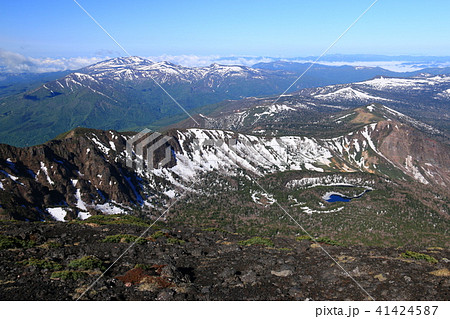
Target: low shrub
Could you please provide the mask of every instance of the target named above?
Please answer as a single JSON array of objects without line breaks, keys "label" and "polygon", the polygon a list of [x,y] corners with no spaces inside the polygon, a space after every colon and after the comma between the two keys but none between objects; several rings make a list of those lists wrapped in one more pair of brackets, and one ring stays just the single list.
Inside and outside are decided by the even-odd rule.
[{"label": "low shrub", "polygon": [[29,258],[29,259],[18,262],[20,264],[26,266],[33,266],[44,269],[57,270],[59,270],[63,268],[59,263],[45,259],[42,260],[34,258]]},{"label": "low shrub", "polygon": [[167,243],[170,244],[177,244],[181,245],[185,243],[185,241],[177,238],[171,237],[169,238],[167,238]]},{"label": "low shrub", "polygon": [[148,270],[153,269],[153,266],[145,264],[137,264],[133,267],[135,268],[139,268],[144,270]]},{"label": "low shrub", "polygon": [[53,279],[70,280],[78,280],[86,277],[88,275],[84,272],[80,271],[75,271],[66,270],[62,271],[56,271],[51,274],[51,278]]},{"label": "low shrub", "polygon": [[296,240],[300,241],[305,240],[312,240],[313,238],[311,236],[307,235],[301,235],[303,236],[298,236],[297,235]]},{"label": "low shrub", "polygon": [[437,263],[438,261],[438,260],[431,256],[426,254],[414,252],[412,251],[406,251],[406,252],[401,254],[401,257],[406,258],[418,260],[424,260],[431,263]]},{"label": "low shrub", "polygon": [[71,261],[68,266],[70,268],[82,270],[103,269],[103,262],[98,258],[94,256],[84,256],[84,257]]},{"label": "low shrub", "polygon": [[35,242],[33,241],[29,241],[20,239],[15,237],[3,235],[0,235],[0,249],[21,248],[29,248],[35,246]]},{"label": "low shrub", "polygon": [[59,248],[63,246],[62,244],[54,241],[48,241],[48,242],[43,245],[45,245],[49,248]]},{"label": "low shrub", "polygon": [[160,230],[158,231],[157,231],[153,234],[150,236],[154,239],[156,239],[162,237],[168,237],[168,234],[167,233]]}]

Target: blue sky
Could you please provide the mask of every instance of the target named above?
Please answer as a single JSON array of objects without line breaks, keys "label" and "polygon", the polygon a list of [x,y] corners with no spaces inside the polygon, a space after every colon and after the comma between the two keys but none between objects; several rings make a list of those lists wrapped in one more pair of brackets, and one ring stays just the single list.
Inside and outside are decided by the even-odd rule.
[{"label": "blue sky", "polygon": [[[168,54],[173,55],[191,54],[198,55],[255,55],[288,57],[318,55],[340,35],[373,1],[362,0],[256,1],[251,0],[203,1],[152,1],[78,0],[132,55],[149,56]],[[70,0],[13,1],[1,0],[0,7],[0,48],[32,57],[62,57],[108,55],[124,55],[115,44]],[[450,55],[450,22],[448,16],[450,9],[450,1],[379,0],[376,4],[329,53],[365,53],[395,55],[399,54],[420,55]]]}]

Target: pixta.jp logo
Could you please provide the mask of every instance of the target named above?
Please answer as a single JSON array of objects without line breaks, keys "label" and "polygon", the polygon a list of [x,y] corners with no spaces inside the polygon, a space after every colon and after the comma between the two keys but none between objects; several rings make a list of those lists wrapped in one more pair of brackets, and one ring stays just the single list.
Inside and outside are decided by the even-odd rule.
[{"label": "pixta.jp logo", "polygon": [[[172,157],[172,149],[170,145],[168,145],[172,138],[161,134],[157,132],[153,132],[149,129],[145,129],[126,141],[126,163],[127,167],[134,168],[139,171],[143,171],[147,167],[148,171],[150,171],[154,168],[158,168],[162,167],[170,162]],[[158,161],[156,161],[156,152],[165,145],[165,152],[162,158]]]}]

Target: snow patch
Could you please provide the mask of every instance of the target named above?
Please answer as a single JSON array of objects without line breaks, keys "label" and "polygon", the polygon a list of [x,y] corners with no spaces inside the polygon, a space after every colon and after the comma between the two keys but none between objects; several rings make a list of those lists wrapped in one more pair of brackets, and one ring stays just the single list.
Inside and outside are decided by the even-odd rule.
[{"label": "snow patch", "polygon": [[15,176],[10,174],[3,170],[0,170],[0,172],[4,174],[5,176],[9,178],[15,182],[17,182],[18,178],[18,177]]},{"label": "snow patch", "polygon": [[311,188],[321,186],[342,186],[359,187],[363,187],[367,189],[372,189],[374,182],[373,180],[367,180],[360,178],[347,177],[340,175],[326,175],[328,176],[316,177],[307,177],[297,180],[292,180],[286,183],[286,187],[292,189],[297,187],[304,188]]},{"label": "snow patch", "polygon": [[313,171],[322,172],[325,171],[321,168],[316,167],[313,165],[309,163],[305,163],[305,168],[308,170]]},{"label": "snow patch", "polygon": [[411,78],[413,79],[403,78],[390,78],[381,77],[370,80],[356,83],[356,85],[369,86],[374,89],[381,90],[395,90],[411,88],[413,87],[416,88],[426,85],[429,85],[434,82],[427,79]]},{"label": "snow patch", "polygon": [[85,220],[93,215],[89,214],[91,213],[85,212],[78,212],[77,218],[81,220]]},{"label": "snow patch", "polygon": [[83,201],[81,197],[81,190],[79,189],[78,188],[75,194],[75,197],[77,201],[76,206],[78,208],[84,211],[87,211],[86,205]]},{"label": "snow patch", "polygon": [[310,215],[314,213],[335,213],[340,211],[344,209],[344,206],[336,208],[337,209],[329,210],[315,210],[310,208],[306,206],[302,206],[304,207],[300,207],[304,212],[305,213]]},{"label": "snow patch", "polygon": [[[40,171],[42,170],[46,176],[46,178],[48,182],[50,185],[54,185],[54,183],[51,179],[48,173],[48,171],[44,163],[42,162],[40,162]],[[39,175],[39,172],[38,173]]]},{"label": "snow patch", "polygon": [[251,195],[253,201],[258,204],[262,205],[266,207],[271,205],[276,202],[275,201],[272,194],[269,194],[264,192],[258,191],[253,191]]},{"label": "snow patch", "polygon": [[98,204],[94,206],[95,209],[102,212],[104,214],[110,215],[113,214],[127,214],[127,211],[122,208],[112,204],[112,203],[107,202],[109,203],[102,204]]},{"label": "snow patch", "polygon": [[116,147],[114,143],[111,141],[109,141],[109,143],[111,147],[112,150],[115,151],[116,151]]},{"label": "snow patch", "polygon": [[99,140],[95,135],[95,134],[93,135],[96,137],[91,138],[91,141],[95,143],[98,148],[104,153],[107,154],[109,154],[110,148],[109,148],[102,144]]},{"label": "snow patch", "polygon": [[52,208],[47,208],[47,212],[57,221],[65,222],[65,216],[67,215],[67,211],[64,208],[60,207],[56,207]]},{"label": "snow patch", "polygon": [[361,91],[354,89],[351,87],[346,87],[336,90],[336,91],[325,94],[319,94],[315,95],[315,99],[316,98],[324,100],[335,100],[339,101],[346,100],[344,101],[353,100],[363,101],[374,100],[386,100],[386,99],[370,95]]},{"label": "snow patch", "polygon": [[420,172],[418,168],[413,163],[412,156],[410,155],[408,155],[405,162],[405,168],[412,174],[415,179],[424,184],[429,184],[429,183],[426,179]]},{"label": "snow patch", "polygon": [[164,194],[170,198],[174,198],[176,194],[174,190],[169,190],[162,193]]}]

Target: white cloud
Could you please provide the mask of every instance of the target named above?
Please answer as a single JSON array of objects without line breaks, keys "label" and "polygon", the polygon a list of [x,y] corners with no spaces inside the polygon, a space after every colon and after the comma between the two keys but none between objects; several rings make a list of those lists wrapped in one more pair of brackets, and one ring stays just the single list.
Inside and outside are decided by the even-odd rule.
[{"label": "white cloud", "polygon": [[263,57],[233,56],[226,56],[226,57],[218,55],[199,56],[195,55],[162,55],[158,56],[152,56],[146,57],[150,60],[155,62],[166,61],[172,62],[172,63],[188,67],[201,67],[210,65],[214,63],[222,64],[227,65],[238,65],[251,66],[257,63],[264,62],[271,62],[277,60],[274,58]]},{"label": "white cloud", "polygon": [[[52,58],[36,58],[30,57],[17,53],[0,49],[0,71],[19,73],[25,72],[36,73],[51,72],[69,70],[76,70],[81,68],[111,58],[103,54],[93,57]],[[225,57],[217,55],[200,56],[196,55],[161,55],[159,56],[151,56],[146,58],[154,62],[165,61],[169,61],[176,64],[188,67],[198,67],[207,66],[216,63],[228,65],[241,65],[250,66],[260,62],[269,62],[277,60],[273,58],[248,57],[236,56],[229,56]],[[107,54],[118,55],[108,51]]]},{"label": "white cloud", "polygon": [[212,64],[217,59],[221,56],[208,56],[186,55],[181,55],[177,56],[171,55],[162,55],[158,56],[150,56],[145,58],[155,62],[168,61],[178,65],[182,65],[187,67],[191,67],[204,66]]},{"label": "white cloud", "polygon": [[[416,71],[428,66],[423,65],[419,66],[412,64],[408,61],[355,61],[351,62],[347,61],[319,61],[316,63],[331,66],[353,66],[358,67],[356,66],[363,67],[380,67],[391,71],[400,72],[407,72]],[[290,62],[307,63],[312,63],[312,60],[289,60]]]},{"label": "white cloud", "polygon": [[[94,57],[51,58],[37,58],[29,57],[13,52],[0,49],[0,71],[13,72],[23,72],[38,73],[68,70],[75,70],[110,58],[110,56],[118,56],[118,52],[104,50],[98,51],[98,55]],[[289,59],[270,57],[242,56],[231,56],[209,55],[202,56],[196,55],[161,55],[145,57],[153,62],[168,61],[178,65],[189,67],[201,67],[210,65],[213,63],[228,65],[238,65],[251,66],[255,64],[263,62],[284,61],[307,63],[311,63],[311,60]],[[443,67],[450,66],[450,62],[439,62],[433,63],[429,62],[417,63],[409,61],[318,61],[319,64],[334,66],[348,65],[353,66],[380,67],[393,71],[402,72],[415,71],[427,67]]]},{"label": "white cloud", "polygon": [[106,57],[84,57],[62,58],[37,58],[29,57],[13,52],[0,49],[0,70],[5,72],[22,73],[28,72],[31,73],[36,73],[51,72],[67,70],[75,70],[106,59]]}]

